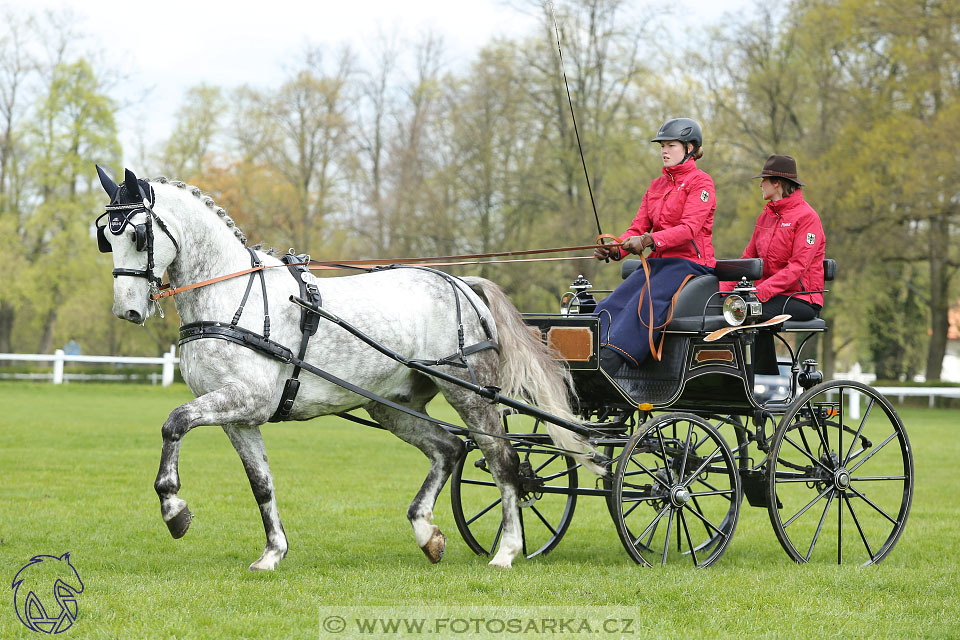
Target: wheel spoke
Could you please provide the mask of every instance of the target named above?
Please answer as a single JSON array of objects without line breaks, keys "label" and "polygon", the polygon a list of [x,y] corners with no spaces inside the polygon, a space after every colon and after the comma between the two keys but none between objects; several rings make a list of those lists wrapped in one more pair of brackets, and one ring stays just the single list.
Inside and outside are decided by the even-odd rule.
[{"label": "wheel spoke", "polygon": [[670,509],[670,505],[668,503],[660,510],[651,522],[647,527],[633,542],[633,546],[635,547],[639,544],[641,539],[652,529],[654,529],[659,521],[666,512],[666,511]]},{"label": "wheel spoke", "polygon": [[674,509],[671,508],[670,510],[665,538],[664,546],[661,559],[661,566],[665,566],[666,564],[667,557],[670,541],[674,513]]},{"label": "wheel spoke", "polygon": [[877,511],[892,523],[895,525],[899,525],[899,522],[890,516],[881,508],[872,501],[864,494],[859,491],[852,486],[848,488],[854,493]]},{"label": "wheel spoke", "polygon": [[864,544],[869,556],[872,562],[874,559],[874,555],[867,540],[864,532],[850,500],[844,493],[842,497],[846,504],[854,521],[860,536]]},{"label": "wheel spoke", "polygon": [[539,476],[539,479],[545,482],[550,481],[562,476],[567,475],[576,467],[570,467],[562,470],[556,473],[546,476]]},{"label": "wheel spoke", "polygon": [[557,532],[546,519],[537,508],[533,505],[531,505],[530,508],[538,517],[549,530],[550,530],[553,535],[557,535]]},{"label": "wheel spoke", "polygon": [[686,508],[705,524],[707,526],[712,529],[725,538],[729,538],[727,534],[719,529],[704,516],[699,513],[695,510],[690,508],[689,504],[684,504],[684,508]]},{"label": "wheel spoke", "polygon": [[693,562],[696,568],[699,564],[699,563],[694,546],[692,542],[688,527],[685,520],[682,508],[678,513],[680,523],[684,531],[688,546],[690,550]]},{"label": "wheel spoke", "polygon": [[681,483],[683,479],[683,474],[686,467],[691,437],[692,437],[693,426],[692,422],[688,421],[689,428],[684,446],[684,450],[681,464],[679,469],[680,477]]},{"label": "wheel spoke", "polygon": [[[811,418],[814,424],[814,426],[822,446],[825,453],[829,453],[830,449],[828,440],[828,436],[826,433],[826,426],[821,424],[814,410],[812,403],[809,401],[805,404],[810,411]],[[841,389],[841,401],[842,399],[842,387]]]},{"label": "wheel spoke", "polygon": [[861,466],[874,455],[890,442],[893,438],[897,436],[897,431],[894,431],[891,435],[886,438],[883,442],[874,449],[849,470],[851,473]]},{"label": "wheel spoke", "polygon": [[857,476],[855,477],[851,476],[850,481],[883,481],[902,480],[906,480],[907,476],[899,475],[901,476]]},{"label": "wheel spoke", "polygon": [[851,442],[849,449],[843,462],[843,466],[848,466],[854,446],[859,438],[869,416],[875,402],[875,398],[870,397],[870,400],[866,408],[857,431]]},{"label": "wheel spoke", "polygon": [[625,512],[624,511],[623,516],[624,520],[639,506],[644,503],[643,502],[638,500]]},{"label": "wheel spoke", "polygon": [[491,481],[485,481],[469,479],[461,478],[460,483],[463,484],[492,487],[496,487],[495,483]]},{"label": "wheel spoke", "polygon": [[496,534],[492,545],[489,551],[489,555],[493,555],[496,547],[499,542],[501,536],[503,531],[503,521],[501,521]]},{"label": "wheel spoke", "polygon": [[722,449],[719,445],[715,450],[687,480],[681,483],[684,488],[687,488],[694,478],[695,478],[703,471]]},{"label": "wheel spoke", "polygon": [[[838,565],[842,565],[842,532],[843,528],[842,519],[842,497],[838,502],[838,535],[837,539],[838,561]],[[841,444],[840,450],[842,450],[842,446]]]},{"label": "wheel spoke", "polygon": [[495,501],[483,509],[468,520],[466,522],[467,525],[469,525],[488,512],[494,507],[501,503],[502,498],[497,498]]},{"label": "wheel spoke", "polygon": [[[692,497],[699,497],[715,495],[719,495],[728,496],[733,494],[733,490],[720,490],[719,489],[715,490],[702,492],[691,492],[690,495]],[[732,501],[732,497],[727,497],[728,501]]]},{"label": "wheel spoke", "polygon": [[535,473],[538,472],[555,460],[560,457],[560,454],[554,454],[548,458],[546,462],[537,467],[534,471]]},{"label": "wheel spoke", "polygon": [[[789,443],[799,451],[808,457],[814,463],[819,466],[832,475],[832,470],[828,468],[820,461],[812,456],[809,451],[804,449],[800,447],[784,433],[783,440]],[[801,434],[802,437],[802,431]]]},{"label": "wheel spoke", "polygon": [[815,498],[805,506],[785,523],[783,524],[782,528],[785,529],[810,508],[818,501],[834,488],[829,486],[828,486]]},{"label": "wheel spoke", "polygon": [[829,496],[816,530],[812,539],[807,553],[805,559],[808,563],[812,553],[812,552],[820,534],[825,520],[836,492],[831,492]]},{"label": "wheel spoke", "polygon": [[[725,490],[719,489],[701,478],[697,478],[697,482],[706,486],[712,491],[708,492],[691,493],[691,495],[697,496],[712,495],[724,495],[733,493],[733,489]],[[732,498],[728,498],[727,499],[732,501]]]},{"label": "wheel spoke", "polygon": [[674,484],[673,475],[672,471],[666,459],[666,448],[664,442],[663,443],[662,429],[658,427],[657,432],[657,436],[660,443],[661,448],[664,458],[664,466],[666,470],[667,474],[668,481],[670,485]]},{"label": "wheel spoke", "polygon": [[[691,499],[694,504],[694,506],[699,514],[705,517],[705,515],[695,495]],[[707,536],[712,535],[710,529],[707,525],[707,523],[703,524]]]},{"label": "wheel spoke", "polygon": [[670,486],[661,479],[655,475],[641,463],[631,456],[629,460],[639,467],[648,475],[652,478],[658,483],[666,489],[669,490]]}]

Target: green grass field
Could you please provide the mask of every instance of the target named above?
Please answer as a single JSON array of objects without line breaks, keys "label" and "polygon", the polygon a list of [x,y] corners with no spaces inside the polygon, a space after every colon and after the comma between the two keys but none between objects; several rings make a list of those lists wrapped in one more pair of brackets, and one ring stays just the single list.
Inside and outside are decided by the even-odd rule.
[{"label": "green grass field", "polygon": [[0,383],[0,578],[0,639],[37,637],[16,619],[10,583],[32,555],[69,553],[85,585],[76,622],[61,638],[317,638],[321,608],[388,604],[407,614],[429,607],[548,607],[571,615],[583,611],[632,618],[627,637],[850,637],[960,637],[960,436],[960,411],[907,409],[902,412],[914,450],[917,476],[913,507],[905,533],[890,557],[878,566],[794,565],[779,546],[765,510],[745,507],[733,542],[715,567],[699,571],[685,565],[643,570],[627,558],[601,498],[581,498],[570,530],[553,553],[531,561],[518,560],[511,571],[492,570],[461,541],[451,514],[448,488],[440,495],[435,520],[449,537],[443,562],[431,566],[416,546],[404,513],[427,469],[422,454],[388,434],[333,418],[266,426],[263,430],[291,552],[275,573],[250,573],[246,568],[263,551],[263,525],[238,458],[220,428],[198,428],[185,437],[181,455],[181,493],[196,517],[186,537],[173,541],[162,523],[153,484],[160,455],[160,426],[171,409],[190,398],[187,388]]}]

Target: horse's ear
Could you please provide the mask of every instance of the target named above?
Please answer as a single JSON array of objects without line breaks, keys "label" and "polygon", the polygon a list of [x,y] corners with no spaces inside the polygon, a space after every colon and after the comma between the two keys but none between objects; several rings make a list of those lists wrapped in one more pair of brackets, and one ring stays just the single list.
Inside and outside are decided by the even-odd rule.
[{"label": "horse's ear", "polygon": [[140,191],[136,175],[129,169],[125,169],[125,177],[126,195],[128,198],[139,199],[140,195]]},{"label": "horse's ear", "polygon": [[102,186],[109,197],[113,200],[115,197],[118,190],[118,186],[106,173],[99,165],[96,165],[97,172]]}]

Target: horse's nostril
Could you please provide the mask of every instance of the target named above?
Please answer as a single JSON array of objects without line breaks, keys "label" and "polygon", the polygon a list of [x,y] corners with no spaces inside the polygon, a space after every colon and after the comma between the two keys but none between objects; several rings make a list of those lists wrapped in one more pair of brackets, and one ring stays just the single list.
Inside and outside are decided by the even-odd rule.
[{"label": "horse's nostril", "polygon": [[141,314],[134,310],[128,310],[125,314],[125,318],[129,321],[133,323],[141,323],[142,319]]}]

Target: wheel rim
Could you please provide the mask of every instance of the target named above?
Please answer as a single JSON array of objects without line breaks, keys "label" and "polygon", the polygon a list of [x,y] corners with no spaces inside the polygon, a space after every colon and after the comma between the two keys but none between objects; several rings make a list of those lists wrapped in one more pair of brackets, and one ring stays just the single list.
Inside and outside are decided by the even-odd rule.
[{"label": "wheel rim", "polygon": [[[869,564],[880,562],[889,554],[903,531],[910,509],[913,487],[913,466],[912,453],[904,426],[890,403],[867,385],[850,381],[832,381],[810,389],[792,405],[782,419],[772,442],[768,475],[771,499],[768,509],[774,530],[785,551],[796,562],[824,561]],[[850,398],[854,393],[858,399],[859,417],[849,415]]]},{"label": "wheel rim", "polygon": [[[533,446],[513,444],[513,448],[520,456],[521,478],[520,514],[524,556],[531,558],[547,553],[556,547],[571,522],[576,502],[576,490],[578,485],[577,462],[570,457]],[[494,553],[502,535],[502,510],[499,492],[486,465],[481,452],[474,443],[469,443],[467,453],[454,470],[451,487],[452,510],[458,529],[469,548],[479,555],[490,555]],[[559,490],[566,493],[552,493]]]},{"label": "wheel rim", "polygon": [[668,562],[692,563],[695,567],[706,567],[716,562],[729,545],[738,520],[741,492],[737,464],[728,445],[712,425],[697,416],[676,413],[662,415],[640,427],[625,447],[618,463],[614,483],[615,523],[624,547],[635,561],[645,566],[664,565]]}]

